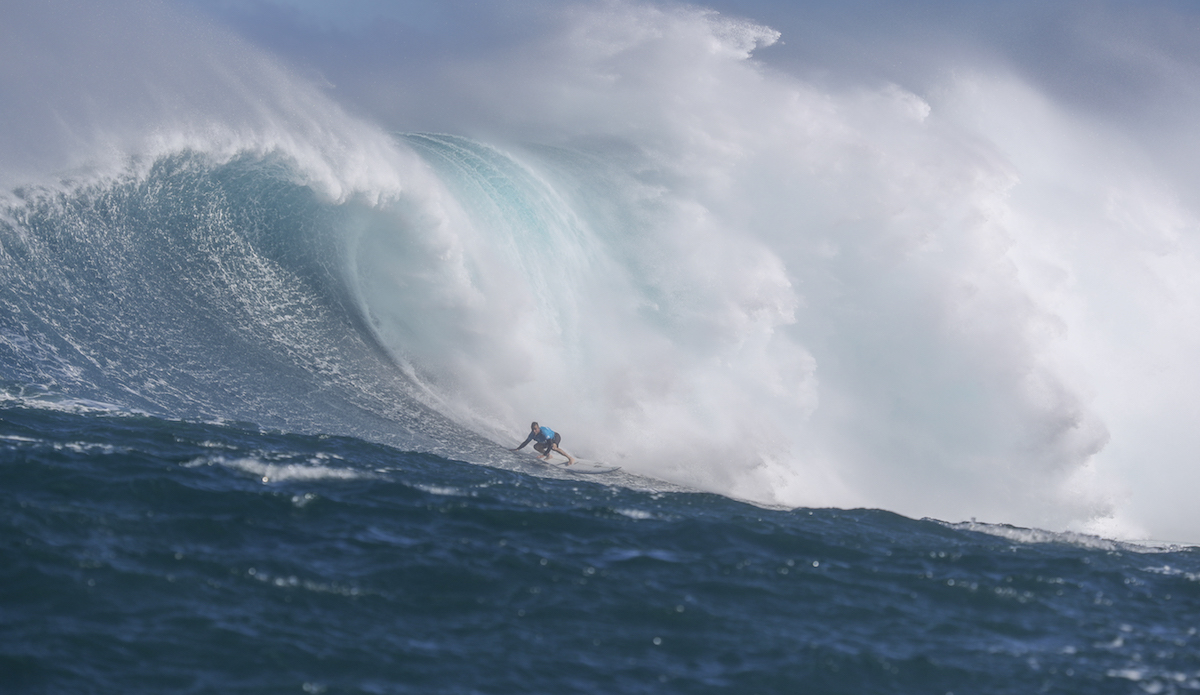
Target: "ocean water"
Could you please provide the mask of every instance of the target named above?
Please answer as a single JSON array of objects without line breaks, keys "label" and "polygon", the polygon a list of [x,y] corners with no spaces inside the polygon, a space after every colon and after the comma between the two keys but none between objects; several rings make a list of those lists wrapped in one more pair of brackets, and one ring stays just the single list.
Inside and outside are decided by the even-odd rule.
[{"label": "ocean water", "polygon": [[10,401],[0,422],[0,583],[0,668],[6,692],[649,693],[1182,693],[1200,689],[1200,553],[1195,548],[1149,547],[1006,526],[909,519],[886,511],[821,509],[769,510],[715,495],[609,482],[591,476],[549,475],[527,460],[507,470],[398,449],[350,437],[302,435],[236,423],[212,424],[66,408],[48,410]]},{"label": "ocean water", "polygon": [[[1200,690],[1200,512],[1195,502],[1200,333],[1200,228],[1191,137],[1199,60],[1173,38],[1191,14],[1173,5],[1125,23],[1120,8],[1077,8],[1055,20],[1022,6],[981,23],[973,6],[921,30],[897,21],[887,42],[828,6],[746,2],[749,19],[696,6],[632,1],[500,3],[462,13],[457,3],[349,1],[335,13],[298,0],[255,3],[15,0],[0,23],[0,670],[0,693],[324,692],[331,693],[1182,693]],[[512,452],[534,418],[560,432],[569,452],[622,467],[612,475],[576,475]],[[1070,28],[1075,42],[1002,61],[1032,16]],[[1126,79],[1144,83],[1136,104],[1079,93]],[[1067,51],[1070,88],[1027,62]],[[979,54],[963,50],[969,26],[991,26]],[[795,50],[771,17],[817,43]],[[1100,53],[1122,70],[1088,72]]]}]

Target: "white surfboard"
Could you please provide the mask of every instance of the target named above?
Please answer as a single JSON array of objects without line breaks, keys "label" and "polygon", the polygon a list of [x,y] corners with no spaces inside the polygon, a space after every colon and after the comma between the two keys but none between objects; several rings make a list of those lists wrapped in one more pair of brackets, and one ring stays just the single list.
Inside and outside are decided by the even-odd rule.
[{"label": "white surfboard", "polygon": [[599,474],[610,473],[620,470],[621,466],[613,466],[603,462],[580,459],[576,459],[576,463],[568,466],[566,461],[552,461],[547,464],[571,473],[582,474]]}]

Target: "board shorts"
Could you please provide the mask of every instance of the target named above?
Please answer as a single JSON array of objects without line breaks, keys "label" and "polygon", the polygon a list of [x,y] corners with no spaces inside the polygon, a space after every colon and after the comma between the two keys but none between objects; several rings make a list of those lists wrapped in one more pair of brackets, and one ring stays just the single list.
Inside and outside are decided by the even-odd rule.
[{"label": "board shorts", "polygon": [[559,445],[561,441],[561,435],[556,432],[553,438],[544,442],[538,442],[534,444],[534,449],[544,454],[549,452],[553,449],[551,448]]}]

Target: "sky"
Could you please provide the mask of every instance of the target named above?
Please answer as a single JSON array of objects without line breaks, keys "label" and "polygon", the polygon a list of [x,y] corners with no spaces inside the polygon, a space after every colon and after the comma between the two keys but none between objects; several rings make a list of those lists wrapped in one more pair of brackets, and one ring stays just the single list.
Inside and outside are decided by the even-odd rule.
[{"label": "sky", "polygon": [[[709,9],[762,24],[780,32],[780,40],[755,52],[755,60],[802,79],[832,88],[895,84],[924,97],[933,95],[957,74],[979,72],[1010,74],[1031,85],[1059,106],[1119,129],[1197,190],[1200,183],[1190,163],[1200,144],[1190,118],[1200,104],[1200,45],[1193,39],[1200,30],[1200,9],[1187,2],[981,2],[852,0],[848,2],[773,2],[769,0],[716,0],[705,3],[661,3],[663,7],[677,6]],[[402,103],[385,85],[412,85],[448,66],[517,53],[559,29],[574,7],[602,7],[607,3],[519,0],[510,2],[354,0],[335,4],[311,0],[179,0],[201,14],[266,49],[320,84],[336,87],[340,100],[400,130],[436,130],[447,127],[448,113]]]},{"label": "sky", "polygon": [[[847,2],[773,2],[761,0],[720,0],[692,5],[763,23],[783,33],[782,41],[755,57],[810,78],[841,82],[889,80],[920,90],[958,68],[991,65],[1012,70],[1059,98],[1113,117],[1131,118],[1164,116],[1161,102],[1195,98],[1194,87],[1178,94],[1179,82],[1171,80],[1200,66],[1200,53],[1193,38],[1200,25],[1197,9],[1187,2],[885,2],[858,0]],[[362,67],[361,56],[371,54],[390,59],[437,60],[437,56],[482,54],[516,46],[545,30],[555,10],[573,3],[528,1],[498,3],[359,0],[335,5],[307,0],[236,2],[221,0],[186,0],[190,5],[300,64],[337,73]],[[380,64],[380,73],[397,67]]]}]

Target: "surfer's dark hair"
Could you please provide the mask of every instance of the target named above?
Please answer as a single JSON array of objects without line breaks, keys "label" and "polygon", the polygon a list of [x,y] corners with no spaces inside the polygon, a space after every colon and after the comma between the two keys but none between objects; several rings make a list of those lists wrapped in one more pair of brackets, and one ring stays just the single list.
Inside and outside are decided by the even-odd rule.
[{"label": "surfer's dark hair", "polygon": [[536,428],[540,425],[537,424],[539,423],[535,421],[531,423],[531,429]]}]

